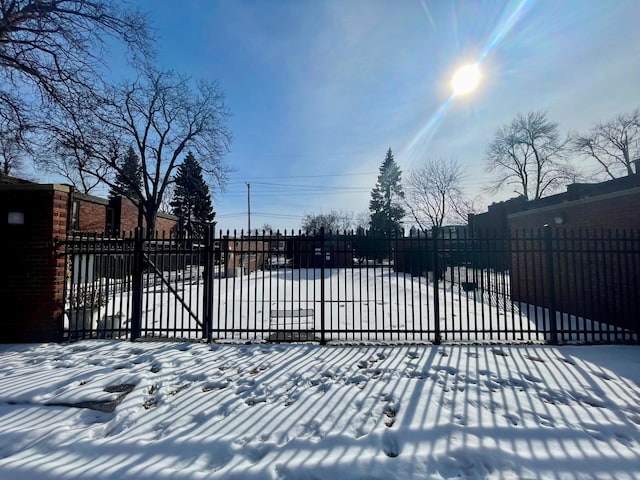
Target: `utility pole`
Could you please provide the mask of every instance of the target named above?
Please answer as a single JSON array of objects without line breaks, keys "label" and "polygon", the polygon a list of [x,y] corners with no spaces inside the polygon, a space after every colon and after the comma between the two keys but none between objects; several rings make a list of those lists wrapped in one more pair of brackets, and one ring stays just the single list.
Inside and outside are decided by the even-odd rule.
[{"label": "utility pole", "polygon": [[250,236],[251,232],[251,214],[250,193],[250,183],[246,182],[247,188],[247,194],[248,214],[248,233]]}]

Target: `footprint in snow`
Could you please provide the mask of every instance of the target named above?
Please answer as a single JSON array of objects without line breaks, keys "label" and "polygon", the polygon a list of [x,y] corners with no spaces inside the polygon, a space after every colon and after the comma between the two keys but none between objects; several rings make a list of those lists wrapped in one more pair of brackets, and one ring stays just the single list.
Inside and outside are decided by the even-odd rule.
[{"label": "footprint in snow", "polygon": [[251,462],[255,464],[259,462],[269,453],[271,449],[269,445],[263,444],[258,445],[247,445],[242,448],[242,454]]},{"label": "footprint in snow", "polygon": [[458,424],[456,425],[466,426],[468,422],[468,421],[465,415],[458,413],[454,415],[454,423]]},{"label": "footprint in snow", "polygon": [[536,356],[526,355],[525,358],[532,361],[541,363],[545,363],[545,360],[541,358]]},{"label": "footprint in snow", "polygon": [[214,382],[209,382],[202,386],[202,392],[207,392],[215,390],[221,390],[227,388],[229,384],[225,381],[212,381]]},{"label": "footprint in snow", "polygon": [[549,416],[542,414],[538,414],[536,418],[537,418],[537,422],[542,426],[549,427],[555,427],[556,425],[555,421]]},{"label": "footprint in snow", "polygon": [[543,402],[555,405],[557,404],[568,405],[570,404],[570,400],[568,396],[563,392],[550,389],[541,390],[537,393],[539,397]]},{"label": "footprint in snow", "polygon": [[615,379],[612,377],[604,372],[590,372],[594,375],[604,380],[609,381]]},{"label": "footprint in snow", "polygon": [[571,396],[576,400],[582,403],[592,407],[601,408],[606,408],[606,402],[597,398],[593,397],[589,395],[578,393],[571,393],[570,391]]},{"label": "footprint in snow", "polygon": [[522,377],[526,380],[530,382],[537,383],[541,383],[542,381],[543,380],[539,378],[525,373],[526,374],[522,374]]},{"label": "footprint in snow", "polygon": [[364,369],[368,367],[368,363],[366,360],[362,360],[357,363],[357,368],[362,369]]},{"label": "footprint in snow", "polygon": [[575,361],[571,359],[563,357],[557,357],[558,359],[559,360],[570,365],[576,365]]},{"label": "footprint in snow", "polygon": [[510,422],[512,426],[518,426],[520,422],[520,417],[514,414],[504,414],[503,416],[506,420]]},{"label": "footprint in snow", "polygon": [[485,381],[485,386],[491,390],[491,391],[495,391],[503,387],[502,386],[502,385],[492,380],[489,380]]},{"label": "footprint in snow", "polygon": [[633,438],[621,432],[614,432],[614,436],[617,441],[623,445],[632,449],[634,441]]},{"label": "footprint in snow", "polygon": [[432,367],[434,371],[438,372],[443,371],[441,372],[445,372],[450,375],[454,375],[460,372],[457,368],[449,366],[434,366],[436,367]]},{"label": "footprint in snow", "polygon": [[391,458],[397,457],[400,453],[399,445],[395,437],[395,434],[391,433],[392,432],[388,430],[383,433],[382,440],[382,448],[385,455]]}]

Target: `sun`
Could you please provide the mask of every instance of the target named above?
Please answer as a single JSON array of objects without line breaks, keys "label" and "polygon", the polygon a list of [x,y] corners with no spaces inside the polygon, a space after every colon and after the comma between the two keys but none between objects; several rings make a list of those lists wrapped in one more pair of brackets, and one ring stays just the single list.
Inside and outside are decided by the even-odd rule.
[{"label": "sun", "polygon": [[461,67],[456,71],[452,79],[451,84],[453,91],[455,95],[463,95],[472,92],[478,85],[480,78],[480,72],[477,64],[470,64]]}]

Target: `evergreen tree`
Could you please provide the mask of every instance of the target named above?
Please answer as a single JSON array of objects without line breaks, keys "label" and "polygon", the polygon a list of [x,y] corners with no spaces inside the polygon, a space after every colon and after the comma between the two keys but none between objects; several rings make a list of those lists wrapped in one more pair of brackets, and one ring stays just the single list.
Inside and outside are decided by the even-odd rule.
[{"label": "evergreen tree", "polygon": [[404,194],[401,183],[401,170],[395,161],[391,149],[389,149],[381,166],[380,166],[378,179],[376,184],[372,191],[369,207],[371,213],[370,224],[371,229],[391,233],[398,231],[402,228],[402,220],[405,215],[405,211],[403,205]]},{"label": "evergreen tree", "polygon": [[114,184],[110,190],[110,197],[112,198],[121,195],[128,198],[137,205],[141,197],[142,191],[141,169],[140,160],[134,149],[130,146],[122,162],[120,169],[116,175]]},{"label": "evergreen tree", "polygon": [[179,224],[181,231],[192,237],[200,237],[204,235],[205,225],[212,222],[215,215],[208,186],[205,182],[202,173],[202,169],[190,151],[182,164],[178,166],[175,182],[174,196],[170,204],[173,208],[173,213],[179,217]]}]

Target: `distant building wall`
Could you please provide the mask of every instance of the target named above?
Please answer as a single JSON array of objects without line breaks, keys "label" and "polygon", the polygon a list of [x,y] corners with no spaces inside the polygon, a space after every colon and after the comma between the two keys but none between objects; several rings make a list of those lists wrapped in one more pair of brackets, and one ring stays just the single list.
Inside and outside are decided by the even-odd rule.
[{"label": "distant building wall", "polygon": [[165,232],[166,235],[173,234],[177,233],[178,223],[178,217],[171,215],[163,213],[158,213],[156,217],[156,230],[159,232]]},{"label": "distant building wall", "polygon": [[[130,199],[123,197],[117,198],[116,209],[116,214],[119,220],[118,223],[119,227],[118,229],[120,233],[133,232],[138,225],[138,208]],[[143,224],[145,223],[143,218]]]},{"label": "distant building wall", "polygon": [[324,240],[319,236],[315,237],[311,236],[307,237],[294,237],[289,253],[293,255],[293,264],[294,268],[349,268],[353,266],[354,246],[350,239],[341,238],[340,236],[326,235]]},{"label": "distant building wall", "polygon": [[106,229],[107,219],[107,208],[109,208],[109,201],[102,198],[75,192],[74,195],[74,201],[73,212],[74,216],[72,224],[72,229],[77,232],[88,233],[104,233]]},{"label": "distant building wall", "polygon": [[533,229],[541,228],[546,224],[567,229],[607,229],[640,228],[640,187],[628,189],[556,204],[545,207],[514,213],[507,216],[508,227],[512,230]]},{"label": "distant building wall", "polygon": [[[78,233],[117,235],[124,233],[133,232],[138,225],[138,207],[127,198],[119,196],[114,198],[108,199],[75,192],[74,197],[73,218],[71,230]],[[156,217],[156,225],[155,229],[161,236],[163,232],[168,235],[177,233],[178,217],[165,213],[158,213]],[[143,218],[142,223],[144,227],[147,221]]]},{"label": "distant building wall", "polygon": [[508,233],[507,215],[511,213],[518,212],[526,209],[527,201],[525,197],[518,197],[506,201],[493,204],[489,206],[487,212],[479,214],[469,214],[468,218],[469,234],[477,238],[484,236],[490,236],[492,237],[497,235],[506,237]]},{"label": "distant building wall", "polygon": [[[640,312],[640,282],[636,279],[640,273],[640,187],[590,197],[509,215],[508,223],[512,233],[512,299],[526,303],[547,307],[554,301],[558,310],[593,320],[630,329],[637,329]],[[554,274],[555,294],[552,299],[548,286],[547,256],[542,238],[542,229],[545,224],[553,227],[552,255]]]},{"label": "distant building wall", "polygon": [[253,272],[263,268],[265,260],[265,256],[269,253],[269,242],[242,240],[230,238],[222,241],[222,248],[225,258],[225,271],[227,276],[234,276],[237,269],[241,269],[243,274]]}]

